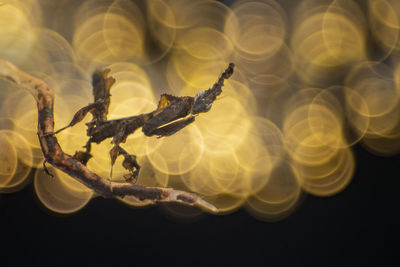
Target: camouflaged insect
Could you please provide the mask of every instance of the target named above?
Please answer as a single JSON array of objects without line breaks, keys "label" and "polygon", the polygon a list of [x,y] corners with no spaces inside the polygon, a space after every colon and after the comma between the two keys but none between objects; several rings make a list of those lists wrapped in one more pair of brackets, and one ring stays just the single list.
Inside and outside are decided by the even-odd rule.
[{"label": "camouflaged insect", "polygon": [[112,169],[118,156],[122,155],[124,159],[122,166],[130,172],[123,176],[127,182],[135,183],[139,174],[140,168],[135,155],[131,155],[119,145],[125,142],[128,136],[140,128],[146,136],[156,136],[160,137],[169,136],[177,132],[195,121],[195,115],[209,111],[213,103],[222,92],[222,88],[224,84],[224,80],[229,78],[233,74],[234,68],[234,64],[230,63],[228,67],[221,75],[216,83],[210,89],[199,92],[195,97],[187,96],[179,97],[167,94],[162,94],[158,104],[157,109],[151,112],[134,116],[111,120],[107,120],[107,116],[111,97],[110,90],[116,79],[108,76],[111,70],[97,71],[92,75],[92,79],[94,102],[89,104],[77,111],[70,123],[65,127],[58,130],[55,134],[60,132],[65,129],[73,126],[84,119],[88,113],[92,113],[92,119],[87,125],[87,135],[89,138],[85,146],[86,151],[76,151],[74,158],[86,165],[92,156],[90,153],[92,143],[101,143],[104,139],[112,138],[112,142],[114,146],[110,151],[111,165],[110,180],[112,176]]}]

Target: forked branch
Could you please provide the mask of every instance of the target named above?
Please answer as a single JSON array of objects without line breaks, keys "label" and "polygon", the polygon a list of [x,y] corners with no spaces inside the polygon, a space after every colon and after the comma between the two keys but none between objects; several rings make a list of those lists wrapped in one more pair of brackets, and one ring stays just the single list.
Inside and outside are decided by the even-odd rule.
[{"label": "forked branch", "polygon": [[[0,59],[0,78],[6,79],[31,93],[36,101],[38,110],[38,137],[46,161],[55,167],[75,178],[100,195],[107,198],[112,198],[130,196],[147,203],[168,202],[178,202],[193,206],[197,206],[212,213],[218,211],[214,206],[195,194],[170,188],[146,187],[127,182],[113,182],[98,175],[87,168],[85,164],[89,158],[90,149],[86,152],[77,152],[74,156],[64,153],[55,135],[54,124],[54,91],[42,80],[32,76],[19,69],[11,63]],[[150,113],[111,121],[106,120],[109,103],[108,91],[114,82],[113,77],[107,77],[107,71],[93,74],[94,103],[90,104],[79,111],[67,127],[72,126],[81,120],[89,112],[93,114],[92,128],[88,128],[89,141],[97,143],[107,138],[113,137],[113,142],[118,149],[114,149],[116,157],[120,154],[124,156],[129,155],[125,151],[118,148],[120,143],[125,141],[127,136],[140,127],[146,135],[169,136],[194,121],[193,115],[203,112],[207,112],[211,107],[212,103],[222,91],[223,81],[231,76],[233,72],[233,63],[226,70],[212,88],[199,93],[194,97],[178,97],[167,95],[162,95],[157,110]],[[102,127],[116,130],[108,135],[101,131]],[[99,88],[103,88],[103,91],[95,91]]]}]

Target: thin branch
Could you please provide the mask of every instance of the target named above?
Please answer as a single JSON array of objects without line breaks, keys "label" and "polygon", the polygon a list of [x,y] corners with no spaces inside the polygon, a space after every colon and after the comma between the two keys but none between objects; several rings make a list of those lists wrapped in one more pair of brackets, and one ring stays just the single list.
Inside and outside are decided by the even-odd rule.
[{"label": "thin branch", "polygon": [[[31,93],[37,103],[38,113],[38,134],[39,140],[45,160],[50,164],[78,180],[101,196],[108,198],[112,198],[130,196],[135,197],[138,201],[142,201],[147,203],[168,202],[178,202],[193,206],[197,206],[205,210],[212,212],[217,212],[216,207],[205,201],[200,197],[195,194],[170,188],[148,187],[128,183],[112,182],[107,179],[103,178],[91,171],[81,162],[76,158],[68,154],[64,153],[54,133],[54,91],[43,81],[26,73],[15,66],[11,63],[0,59],[0,78],[4,78]],[[188,112],[192,114],[196,114],[202,112],[207,112],[210,108],[212,103],[221,92],[224,78],[229,78],[233,71],[233,64],[231,64],[218,81],[211,89],[201,92],[193,98],[193,104]],[[156,130],[163,129],[154,124],[155,128],[147,129],[142,129],[149,135],[153,133],[158,134]],[[108,101],[106,104],[108,110]],[[183,126],[178,125],[178,128]]]}]

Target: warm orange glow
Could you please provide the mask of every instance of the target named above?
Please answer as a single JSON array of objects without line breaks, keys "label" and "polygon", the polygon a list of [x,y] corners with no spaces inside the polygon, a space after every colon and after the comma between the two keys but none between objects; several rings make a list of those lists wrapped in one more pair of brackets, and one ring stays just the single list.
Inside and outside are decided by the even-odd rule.
[{"label": "warm orange glow", "polygon": [[[193,95],[211,86],[229,61],[236,64],[235,74],[226,81],[221,94],[209,112],[197,116],[194,123],[170,137],[146,137],[140,130],[128,137],[122,147],[137,157],[142,167],[138,185],[173,187],[198,193],[224,213],[229,213],[243,206],[256,217],[263,220],[277,220],[289,215],[296,207],[303,192],[319,196],[331,196],[345,189],[352,179],[356,162],[351,147],[361,141],[371,152],[381,155],[391,155],[400,151],[400,67],[398,53],[400,49],[400,2],[396,0],[367,0],[366,12],[353,0],[319,1],[311,0],[297,1],[293,10],[286,10],[275,0],[236,1],[230,6],[211,0],[147,0],[140,4],[127,0],[89,0],[73,5],[66,1],[53,1],[49,9],[47,1],[0,1],[0,57],[9,60],[48,83],[55,91],[55,120],[57,130],[67,124],[77,110],[92,101],[90,75],[96,68],[109,68],[116,82],[110,91],[112,95],[108,118],[113,119],[150,112],[156,108],[160,94]],[[50,210],[60,213],[72,213],[84,207],[93,196],[93,192],[66,175],[52,168],[55,178],[47,177],[42,168],[43,157],[37,138],[37,109],[31,97],[8,82],[0,79],[0,192],[14,192],[24,186],[31,168],[36,168],[34,186],[39,199]],[[86,120],[59,134],[58,139],[67,153],[72,154],[86,143]],[[91,147],[94,156],[87,166],[107,179],[110,172],[109,151],[113,145],[107,140]],[[113,180],[122,181],[126,171],[118,158],[113,170]],[[373,58],[368,48],[369,38],[373,38],[381,53]],[[143,206],[132,198],[123,198],[122,202],[134,206]],[[182,212],[171,208],[170,212],[183,216]]]}]

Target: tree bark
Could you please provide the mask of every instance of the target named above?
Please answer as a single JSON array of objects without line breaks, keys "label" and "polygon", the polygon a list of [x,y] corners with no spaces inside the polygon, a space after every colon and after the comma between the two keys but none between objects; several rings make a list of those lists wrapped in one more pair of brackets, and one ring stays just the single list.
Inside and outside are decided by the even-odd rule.
[{"label": "tree bark", "polygon": [[217,212],[216,207],[205,201],[200,197],[195,194],[188,192],[176,190],[171,188],[147,187],[129,183],[113,182],[99,176],[69,154],[64,153],[54,133],[54,91],[42,80],[30,75],[19,69],[11,63],[0,59],[0,78],[4,78],[31,93],[37,103],[38,113],[38,135],[41,148],[46,161],[47,162],[76,179],[98,194],[106,198],[112,198],[129,196],[134,197],[140,202],[152,203],[163,202],[177,202],[199,207],[210,212]]}]

